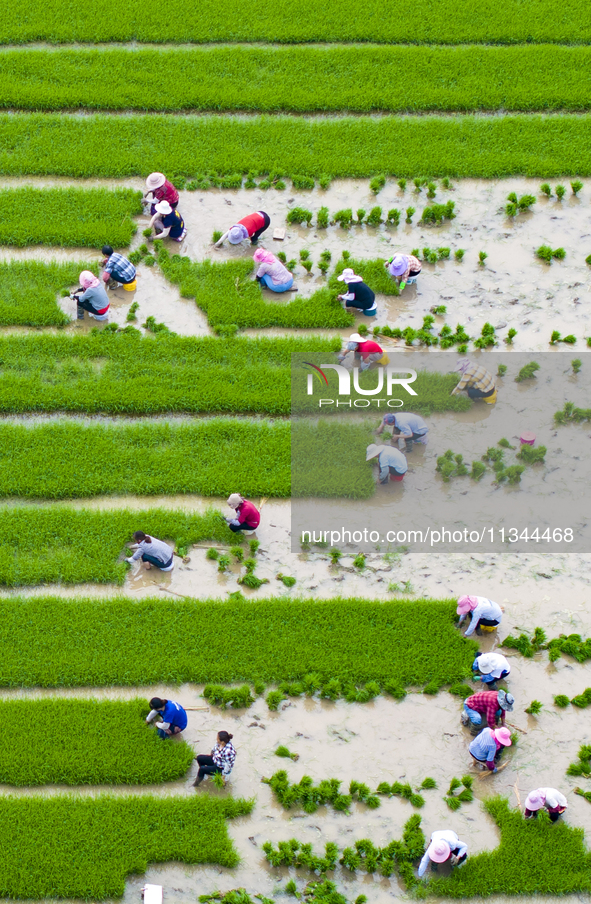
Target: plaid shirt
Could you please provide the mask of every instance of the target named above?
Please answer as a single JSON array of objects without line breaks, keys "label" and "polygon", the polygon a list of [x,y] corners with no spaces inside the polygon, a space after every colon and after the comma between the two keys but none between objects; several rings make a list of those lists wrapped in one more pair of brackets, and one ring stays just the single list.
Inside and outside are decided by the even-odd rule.
[{"label": "plaid shirt", "polygon": [[413,272],[421,271],[422,265],[420,261],[413,255],[406,255],[407,263],[407,267],[405,271],[402,275],[400,279],[401,282],[406,282],[412,269]]},{"label": "plaid shirt", "polygon": [[104,266],[105,272],[110,273],[112,277],[118,281],[133,281],[136,274],[136,268],[129,260],[120,254],[115,252],[109,257]]},{"label": "plaid shirt", "polygon": [[[486,717],[487,724],[491,729],[495,728],[496,713],[501,708],[498,701],[498,691],[482,691],[471,696],[465,700],[465,705],[469,708],[477,712]],[[501,720],[503,723],[505,716],[504,711],[502,711]]]},{"label": "plaid shirt", "polygon": [[495,379],[483,366],[473,363],[468,366],[462,377],[452,393],[455,394],[468,387],[478,389],[485,393],[495,389]]},{"label": "plaid shirt", "polygon": [[216,765],[222,769],[222,774],[225,776],[229,775],[233,767],[236,757],[236,751],[231,742],[227,742],[223,747],[217,743],[212,752],[212,757]]}]

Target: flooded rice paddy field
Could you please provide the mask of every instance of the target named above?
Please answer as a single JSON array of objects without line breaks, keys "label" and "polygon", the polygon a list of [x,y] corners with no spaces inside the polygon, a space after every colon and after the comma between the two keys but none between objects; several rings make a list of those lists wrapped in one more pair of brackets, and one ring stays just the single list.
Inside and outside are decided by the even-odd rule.
[{"label": "flooded rice paddy field", "polygon": [[[478,802],[496,792],[508,796],[514,806],[535,786],[556,786],[569,796],[568,822],[591,832],[591,805],[572,793],[577,781],[564,775],[582,743],[589,743],[591,731],[585,709],[558,710],[551,701],[555,694],[576,695],[591,683],[591,667],[563,658],[550,665],[544,652],[531,661],[505,650],[513,666],[509,686],[517,701],[511,721],[522,730],[503,773],[474,781],[475,800],[453,814],[441,798],[452,777],[473,771],[466,751],[470,736],[459,722],[460,701],[443,691],[436,698],[413,692],[402,702],[380,697],[365,705],[301,698],[286,702],[277,714],[269,712],[262,698],[246,711],[190,711],[186,738],[198,752],[209,752],[219,728],[232,731],[239,756],[227,792],[219,792],[208,782],[193,791],[194,767],[185,781],[152,788],[114,788],[114,793],[233,794],[258,800],[252,816],[228,823],[243,863],[235,870],[174,864],[155,866],[128,881],[123,902],[137,901],[144,880],[164,885],[166,901],[183,904],[206,892],[240,887],[272,897],[284,886],[288,870],[270,868],[261,849],[263,842],[299,838],[320,853],[328,840],[343,848],[364,837],[381,846],[398,837],[413,809],[406,801],[385,798],[377,811],[353,803],[350,815],[321,807],[315,815],[283,810],[260,779],[284,767],[294,781],[304,776],[362,781],[375,788],[381,780],[419,783],[429,774],[440,788],[424,792],[423,826],[426,833],[449,826],[468,842],[471,853],[493,849],[499,833]],[[436,228],[413,226],[319,230],[288,226],[285,243],[272,242],[271,229],[260,244],[295,258],[306,247],[316,265],[321,251],[329,248],[335,261],[344,248],[357,258],[388,257],[400,250],[445,246],[466,249],[465,261],[425,264],[417,287],[407,287],[400,298],[380,298],[379,325],[418,327],[432,306],[444,304],[451,327],[461,322],[472,337],[489,320],[502,338],[511,326],[519,331],[513,347],[520,352],[546,351],[552,329],[577,335],[578,344],[565,350],[565,371],[573,357],[583,357],[589,325],[589,271],[584,259],[591,251],[591,182],[580,194],[561,203],[539,197],[539,181],[518,178],[500,181],[457,181],[452,192],[438,191],[436,202],[455,200],[457,219]],[[501,631],[480,638],[483,650],[494,649],[507,634],[541,625],[551,637],[561,632],[591,634],[588,602],[591,554],[488,553],[432,554],[381,549],[369,556],[363,572],[356,570],[348,547],[337,567],[322,550],[291,553],[290,501],[263,500],[258,575],[270,580],[257,591],[242,591],[252,601],[272,595],[317,597],[360,596],[382,599],[431,596],[437,598],[473,593],[493,598],[506,608]],[[436,456],[450,446],[470,460],[482,453],[479,431],[485,420],[513,443],[534,413],[539,420],[538,440],[549,447],[545,465],[528,469],[522,483],[535,493],[554,480],[554,491],[586,491],[586,447],[591,430],[583,426],[554,428],[551,415],[567,400],[589,407],[580,385],[573,377],[567,397],[548,399],[541,384],[523,390],[523,406],[476,406],[466,414],[453,415],[453,439],[446,434],[449,415],[432,417],[430,445],[412,453],[411,470],[402,487],[391,484],[371,502],[395,513],[415,504],[421,493],[440,493],[454,511],[482,505],[487,495],[515,493],[515,488],[494,489],[489,476],[476,485],[467,477],[443,485],[435,471]],[[251,209],[265,209],[272,217],[272,227],[285,226],[286,209],[297,205],[317,209],[416,207],[416,222],[428,199],[390,184],[375,198],[361,180],[334,182],[327,192],[210,191],[205,194],[182,192],[180,207],[190,231],[179,252],[199,261],[209,256],[220,261],[251,255],[251,246],[211,248],[212,230],[224,230]],[[224,599],[238,588],[239,565],[220,575],[203,546],[190,549],[189,559],[169,574],[133,569],[120,593],[137,598],[161,594]],[[139,302],[138,325],[150,314],[181,335],[209,335],[206,316],[153,269],[140,265],[137,293],[112,292],[112,321],[123,324],[132,301]],[[363,892],[371,904],[405,896],[396,879],[351,874],[339,867],[334,876],[350,901]],[[193,497],[129,497],[75,501],[72,506],[148,508],[152,504],[197,511],[224,501]],[[167,696],[189,706],[205,705],[197,686],[96,690],[94,697]],[[0,257],[69,260],[98,259],[98,254],[81,249],[2,249]],[[44,587],[24,591],[32,595],[113,596],[114,587]],[[502,211],[509,191],[537,195],[532,211],[509,221]],[[566,260],[547,265],[535,260],[534,249],[543,243],[566,248]],[[298,267],[297,286],[305,296],[326,283],[315,268],[309,277]],[[296,764],[272,755],[280,743],[301,755]],[[63,180],[7,180],[6,185],[70,185]],[[527,716],[523,710],[535,698],[545,704],[540,716]],[[80,184],[143,186],[139,179],[105,183],[92,180]],[[290,591],[276,577],[278,571],[298,578]],[[4,785],[0,793],[45,794],[65,789],[14,791]],[[65,328],[70,333],[96,325],[86,320]],[[1,695],[57,694],[25,689]],[[488,253],[485,268],[477,265],[479,250]],[[132,247],[142,244],[143,217]],[[61,299],[65,311],[74,314],[72,301]],[[311,875],[303,871],[297,877],[299,888]],[[93,696],[87,689],[59,693]]]}]

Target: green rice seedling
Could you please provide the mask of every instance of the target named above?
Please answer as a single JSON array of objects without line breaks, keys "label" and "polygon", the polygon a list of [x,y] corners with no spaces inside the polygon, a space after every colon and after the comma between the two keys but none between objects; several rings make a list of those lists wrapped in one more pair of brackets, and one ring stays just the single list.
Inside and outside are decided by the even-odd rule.
[{"label": "green rice seedling", "polygon": [[422,185],[424,184],[424,180],[421,178],[414,178],[413,181],[415,188],[415,193],[420,193],[421,191]]},{"label": "green rice seedling", "polygon": [[526,709],[525,707],[525,712],[532,715],[539,715],[544,705],[539,701],[534,699]]},{"label": "green rice seedling", "polygon": [[138,250],[128,253],[127,257],[130,262],[137,266],[141,262],[142,258],[142,253]]},{"label": "green rice seedling", "polygon": [[575,344],[577,340],[576,341],[576,337],[572,334],[570,334],[565,337],[563,337],[560,341],[564,342],[568,344]]},{"label": "green rice seedling", "polygon": [[312,268],[312,261],[308,260],[305,260],[301,262],[303,266],[307,273],[310,273]]},{"label": "green rice seedling", "polygon": [[353,220],[353,213],[351,208],[338,210],[334,215],[332,221],[332,225],[338,224],[344,229],[348,229],[351,227]]},{"label": "green rice seedling", "polygon": [[221,773],[214,773],[211,777],[212,782],[218,790],[223,790],[225,787],[225,781]]},{"label": "green rice seedling", "polygon": [[431,224],[437,224],[441,223],[446,219],[450,220],[454,219],[456,215],[454,211],[455,207],[455,203],[453,201],[449,201],[445,204],[434,204],[425,208],[422,215],[421,222],[426,225]]},{"label": "green rice seedling", "polygon": [[504,340],[506,344],[510,345],[513,341],[514,337],[516,336],[518,331],[514,328],[510,328],[507,335]]},{"label": "green rice seedling", "polygon": [[507,366],[505,365],[499,364],[497,368],[497,376],[501,377],[501,378],[506,374],[507,370]]},{"label": "green rice seedling", "polygon": [[[0,752],[0,780],[5,784],[22,787],[55,784],[77,785],[84,784],[148,784],[179,780],[185,776],[193,761],[193,751],[187,743],[162,744],[155,731],[146,728],[144,720],[150,710],[146,700],[136,699],[128,701],[48,698],[5,701],[8,717],[11,721],[12,743]],[[112,724],[125,724],[126,730],[113,737]],[[68,733],[68,743],[64,745],[64,732]]]},{"label": "green rice seedling", "polygon": [[533,447],[527,444],[523,444],[517,454],[517,457],[527,464],[542,463],[545,461],[545,456],[548,449],[544,446]]},{"label": "green rice seedling", "polygon": [[299,758],[299,754],[293,753],[284,745],[280,745],[275,751],[275,755],[281,757],[285,758],[289,758],[295,761]]},{"label": "green rice seedling", "polygon": [[363,209],[358,209],[356,213],[357,219],[358,224],[362,224],[364,220],[366,215],[366,211]]},{"label": "green rice seedling", "polygon": [[540,188],[540,192],[547,196],[549,198],[550,198],[552,194],[552,190],[550,185],[547,183],[543,183]]},{"label": "green rice seedling", "polygon": [[399,224],[401,215],[401,211],[397,208],[393,208],[388,211],[387,218],[387,223],[397,227]]},{"label": "green rice seedling", "polygon": [[570,700],[567,695],[554,695],[554,704],[559,707],[564,708],[570,704]]},{"label": "green rice seedling", "polygon": [[139,308],[139,302],[133,302],[128,312],[126,319],[127,322],[133,322],[137,321],[136,313]]},{"label": "green rice seedling", "polygon": [[280,574],[277,575],[277,579],[281,580],[284,585],[289,588],[293,587],[297,581],[296,577]]},{"label": "green rice seedling", "polygon": [[507,200],[511,203],[518,204],[518,197],[516,193],[512,192],[507,196]]},{"label": "green rice seedling", "polygon": [[576,197],[580,191],[581,191],[583,187],[583,183],[582,183],[578,180],[570,182],[572,192]]},{"label": "green rice seedling", "polygon": [[247,684],[240,687],[226,687],[222,685],[205,685],[203,692],[203,697],[212,705],[218,706],[223,710],[230,706],[235,709],[248,708],[255,702],[255,698],[252,696],[250,687]]},{"label": "green rice seedling", "polygon": [[421,790],[433,789],[437,789],[437,784],[435,780],[430,777],[426,777],[422,782],[420,786]]},{"label": "green rice seedling", "polygon": [[513,465],[512,466],[506,467],[497,471],[497,480],[499,481],[505,479],[507,480],[509,484],[515,484],[520,482],[523,473],[525,469],[523,466]]},{"label": "green rice seedling", "polygon": [[458,353],[461,355],[465,355],[467,352],[468,348],[467,344],[462,344],[458,346]]},{"label": "green rice seedling", "polygon": [[406,190],[407,182],[408,181],[404,178],[399,178],[401,179],[397,180],[397,184],[400,190],[403,192]]},{"label": "green rice seedling", "polygon": [[253,801],[229,798],[135,795],[127,796],[104,794],[92,797],[69,794],[57,794],[45,797],[4,796],[0,804],[2,822],[24,841],[6,851],[3,866],[2,892],[5,897],[49,898],[110,899],[124,896],[126,879],[134,874],[147,872],[149,864],[173,861],[194,864],[214,863],[223,867],[236,868],[240,859],[227,833],[226,819],[247,815],[252,811]]},{"label": "green rice seedling", "polygon": [[570,702],[579,708],[585,708],[591,704],[591,688],[586,688],[583,693],[572,698]]},{"label": "green rice seedling", "polygon": [[149,226],[142,231],[142,235],[146,236],[144,237],[148,237],[152,236],[152,230]]},{"label": "green rice seedling", "polygon": [[330,262],[332,257],[331,251],[327,249],[323,251],[322,251],[320,256],[322,260],[327,261],[325,262]]},{"label": "green rice seedling", "polygon": [[286,810],[298,806],[308,813],[314,813],[320,805],[331,804],[336,810],[348,810],[352,801],[352,796],[341,794],[339,790],[341,782],[335,779],[324,780],[315,786],[310,776],[303,776],[299,783],[290,783],[286,772],[282,770],[277,772],[269,779],[263,778],[262,781],[270,786],[277,799]]},{"label": "green rice seedling", "polygon": [[406,208],[406,221],[407,225],[412,223],[412,218],[416,211],[412,206]]},{"label": "green rice seedling", "polygon": [[295,224],[300,225],[304,223],[310,228],[314,214],[310,210],[299,207],[294,207],[287,213],[287,222],[290,224]]},{"label": "green rice seedling", "polygon": [[236,580],[238,584],[246,586],[250,589],[255,590],[260,588],[264,584],[269,583],[269,580],[265,578],[262,579],[255,575],[251,572],[247,572],[245,575],[241,576]]},{"label": "green rice seedling", "polygon": [[249,548],[251,556],[254,557],[256,554],[260,546],[260,541],[257,539],[251,539],[248,543]]},{"label": "green rice seedling", "polygon": [[171,332],[167,326],[163,323],[158,323],[153,316],[148,316],[146,321],[143,325],[144,328],[150,332],[156,334],[160,333],[164,333],[169,334]]},{"label": "green rice seedling", "polygon": [[528,195],[526,194],[521,197],[518,202],[518,206],[521,211],[527,211],[537,201],[533,195]]},{"label": "green rice seedling", "polygon": [[224,554],[218,557],[218,572],[222,573],[227,571],[231,563],[230,557]]},{"label": "green rice seedling", "polygon": [[[156,262],[156,258],[152,255],[146,255],[143,260],[144,264],[149,267],[153,267],[154,266]],[[154,320],[154,318],[151,319]]]},{"label": "green rice seedling", "polygon": [[304,176],[292,176],[292,184],[294,189],[299,190],[310,190],[314,189],[315,185],[315,181],[312,177],[303,175]]},{"label": "green rice seedling", "polygon": [[273,711],[277,711],[279,704],[285,699],[285,695],[281,691],[277,690],[271,690],[267,695],[266,700],[269,710]]},{"label": "green rice seedling", "polygon": [[257,565],[256,559],[250,557],[245,559],[243,563],[248,573],[253,573]]},{"label": "green rice seedling", "polygon": [[411,253],[412,255],[418,258],[420,255],[420,250],[417,248],[416,248],[411,251]]},{"label": "green rice seedling", "polygon": [[580,372],[582,367],[582,363],[581,359],[573,359],[572,361],[571,359],[571,364],[573,371],[575,375],[579,373]]},{"label": "green rice seedling", "polygon": [[212,547],[211,547],[207,550],[206,557],[209,560],[217,560],[219,557],[219,552],[216,548]]},{"label": "green rice seedling", "polygon": [[583,409],[575,407],[573,403],[567,402],[564,406],[563,410],[554,414],[554,419],[557,424],[564,424],[572,421],[578,423],[591,419],[591,409]]},{"label": "green rice seedling", "polygon": [[221,230],[214,230],[212,236],[212,243],[215,244],[221,239],[223,234]]},{"label": "green rice seedling", "polygon": [[488,254],[487,253],[483,251],[479,251],[479,264],[483,267],[488,256]]},{"label": "green rice seedling", "polygon": [[439,260],[444,260],[450,258],[450,248],[445,247],[441,247],[437,249],[437,253]]},{"label": "green rice seedling", "polygon": [[447,309],[445,305],[437,305],[431,309],[434,315],[443,316],[447,313]]},{"label": "green rice seedling", "polygon": [[486,467],[483,462],[473,461],[471,469],[471,477],[476,480],[480,480],[485,473]]},{"label": "green rice seedling", "polygon": [[230,549],[230,554],[234,557],[237,562],[242,562],[244,557],[244,551],[242,547],[238,546],[235,546]]},{"label": "green rice seedling", "polygon": [[551,264],[553,253],[551,247],[547,245],[540,245],[536,250],[536,255],[539,259],[544,261]]},{"label": "green rice seedling", "polygon": [[317,228],[328,228],[329,224],[329,212],[328,208],[323,206],[320,209],[317,214]]},{"label": "green rice seedling", "polygon": [[481,332],[481,336],[474,341],[475,347],[483,349],[498,345],[495,329],[488,321],[482,328]]},{"label": "green rice seedling", "polygon": [[333,177],[328,174],[321,174],[318,179],[318,183],[320,188],[325,191],[329,188]]},{"label": "green rice seedling", "polygon": [[379,797],[374,793],[372,793],[370,788],[365,784],[355,781],[351,781],[349,788],[349,794],[352,800],[358,800],[366,804],[371,809],[379,808],[381,804]]},{"label": "green rice seedling", "polygon": [[321,259],[318,264],[318,268],[325,277],[330,267],[330,266],[328,262]]},{"label": "green rice seedling", "polygon": [[452,685],[449,689],[449,693],[460,697],[465,698],[473,693],[473,689],[468,685],[464,683],[457,683]]},{"label": "green rice seedling", "polygon": [[559,201],[562,201],[566,193],[566,188],[562,185],[557,185],[555,189],[556,196]]},{"label": "green rice seedling", "polygon": [[522,382],[525,380],[535,378],[536,372],[540,369],[540,365],[536,362],[532,361],[520,369],[516,377],[515,378],[515,382]]},{"label": "green rice seedling", "polygon": [[286,256],[285,252],[279,251],[281,252],[277,252],[276,256],[282,263],[286,264],[287,260],[287,256]]},{"label": "green rice seedling", "polygon": [[375,227],[379,226],[383,222],[382,213],[382,208],[377,206],[372,208],[367,218],[367,225]]},{"label": "green rice seedling", "polygon": [[506,204],[505,208],[505,212],[508,217],[515,217],[518,213],[519,209],[517,203],[511,201]]},{"label": "green rice seedling", "polygon": [[309,250],[305,249],[301,249],[299,253],[299,257],[302,262],[308,260],[310,256],[310,254]]},{"label": "green rice seedling", "polygon": [[442,186],[445,190],[449,190],[453,189],[453,185],[448,177],[444,177],[441,181]]},{"label": "green rice seedling", "polygon": [[385,186],[386,182],[386,177],[383,175],[378,175],[371,179],[370,184],[370,189],[374,194],[378,194]]},{"label": "green rice seedling", "polygon": [[554,330],[551,335],[550,344],[554,345],[555,344],[560,341],[562,341],[561,338],[561,334],[558,330]]},{"label": "green rice seedling", "polygon": [[286,866],[292,866],[298,868],[305,868],[311,871],[322,873],[335,869],[338,856],[338,848],[336,844],[329,842],[325,845],[325,852],[324,857],[312,853],[312,844],[303,844],[292,838],[287,842],[277,842],[277,848],[270,842],[266,842],[262,845],[262,849],[267,859],[273,867]]},{"label": "green rice seedling", "polygon": [[436,187],[435,183],[431,182],[429,182],[427,186],[428,190],[427,194],[428,198],[433,199],[436,195]]},{"label": "green rice seedling", "polygon": [[566,256],[566,252],[564,248],[560,247],[561,248],[554,249],[552,252],[552,257],[555,259],[560,260],[564,260]]},{"label": "green rice seedling", "polygon": [[502,447],[505,448],[513,450],[515,449],[515,446],[510,443],[506,438],[501,438],[498,442],[497,444]]},{"label": "green rice seedling", "polygon": [[364,570],[366,563],[366,557],[364,553],[360,553],[353,559],[353,565],[360,570]]},{"label": "green rice seedling", "polygon": [[[116,247],[127,247],[137,228],[132,217],[142,213],[141,193],[130,189],[95,189],[61,188],[41,189],[30,187],[1,189],[0,194],[4,214],[0,228],[0,244],[20,247],[35,244],[78,247],[82,246],[99,247],[107,242]],[[25,219],[21,214],[22,210],[28,211]],[[72,210],[76,211],[76,217],[69,215]]]},{"label": "green rice seedling", "polygon": [[[340,599],[320,600],[279,598],[261,599],[254,608],[249,600],[236,597],[226,600],[159,599],[22,597],[14,596],[0,600],[0,615],[4,629],[0,644],[3,667],[0,680],[3,686],[130,686],[173,683],[220,684],[260,681],[276,685],[290,675],[292,681],[300,677],[305,688],[327,686],[330,680],[363,684],[374,680],[391,695],[401,695],[405,686],[422,686],[434,678],[443,685],[455,683],[469,673],[478,644],[462,637],[455,628],[455,602],[451,600],[386,600]],[[149,657],[145,656],[145,626],[156,619],[166,624],[171,636],[182,636],[192,656],[171,661],[167,647],[153,649]],[[73,527],[83,539],[90,535],[108,539],[113,531],[111,522],[100,533],[104,510],[94,519],[85,511]],[[60,645],[47,657],[47,637],[60,636]],[[31,535],[34,543],[39,531],[25,523],[19,536]],[[136,512],[125,527],[126,539],[138,523]],[[10,536],[16,528],[2,517],[6,536]],[[144,511],[141,521],[150,532],[153,524]],[[378,654],[385,644],[390,651],[386,660]],[[430,639],[425,637],[424,624],[431,624]],[[172,536],[164,524],[164,530],[155,536]],[[227,656],[228,648],[237,652],[230,662]],[[210,615],[203,621],[204,606]],[[83,557],[81,544],[76,554]],[[256,647],[250,640],[257,635]]]},{"label": "green rice seedling", "polygon": [[500,644],[508,648],[517,649],[525,658],[531,658],[540,650],[546,648],[546,633],[540,628],[536,628],[531,639],[527,634],[523,633],[516,638],[510,635]]},{"label": "green rice seedling", "polygon": [[289,880],[286,884],[284,891],[287,894],[295,897],[299,897],[296,884],[294,880]]},{"label": "green rice seedling", "polygon": [[294,259],[290,259],[292,260],[287,261],[286,266],[289,271],[293,273],[295,270],[297,266],[297,261]]}]

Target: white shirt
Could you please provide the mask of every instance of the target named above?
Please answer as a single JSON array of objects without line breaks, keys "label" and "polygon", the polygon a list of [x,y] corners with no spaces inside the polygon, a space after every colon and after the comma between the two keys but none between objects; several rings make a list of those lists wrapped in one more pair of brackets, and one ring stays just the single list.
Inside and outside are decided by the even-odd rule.
[{"label": "white shirt", "polygon": [[419,865],[418,874],[420,878],[425,872],[430,861],[429,852],[430,846],[435,842],[443,840],[449,845],[452,853],[459,858],[466,854],[468,850],[467,846],[464,842],[460,841],[456,833],[451,830],[443,830],[433,832],[430,838],[429,845]]},{"label": "white shirt", "polygon": [[545,805],[552,808],[559,807],[567,808],[568,806],[566,797],[559,791],[553,788],[541,788],[536,790],[545,797]]},{"label": "white shirt", "polygon": [[[504,671],[510,673],[511,669],[508,660],[501,654],[494,652],[481,654],[478,658],[478,667],[483,674],[489,674],[496,678],[500,678]],[[483,666],[488,671],[484,671]]]},{"label": "white shirt", "polygon": [[[502,618],[502,610],[498,604],[486,598],[477,596],[475,597],[478,602],[476,608],[470,612],[471,616],[471,623],[464,635],[469,637],[474,631],[479,620],[483,618],[500,622]],[[463,622],[465,615],[460,615],[459,624]]]}]

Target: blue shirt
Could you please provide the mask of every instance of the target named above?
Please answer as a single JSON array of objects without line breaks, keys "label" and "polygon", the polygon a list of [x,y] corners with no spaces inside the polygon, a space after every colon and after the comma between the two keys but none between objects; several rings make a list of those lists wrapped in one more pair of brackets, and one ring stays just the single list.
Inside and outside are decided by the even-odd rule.
[{"label": "blue shirt", "polygon": [[185,729],[188,721],[186,711],[177,703],[173,701],[167,701],[162,716],[162,722],[169,723],[171,728],[177,727],[181,730]]},{"label": "blue shirt", "polygon": [[491,729],[487,727],[480,732],[474,740],[470,743],[469,748],[470,753],[477,759],[482,762],[493,762],[497,751],[497,743]]},{"label": "blue shirt", "polygon": [[396,427],[401,431],[401,435],[409,437],[413,434],[423,436],[428,432],[428,428],[424,420],[418,415],[411,413],[393,413],[384,415],[383,424],[392,425]]},{"label": "blue shirt", "polygon": [[395,468],[400,474],[404,474],[408,470],[408,466],[406,458],[399,450],[394,447],[389,446],[384,448],[378,457],[379,466],[381,471],[390,467]]}]

